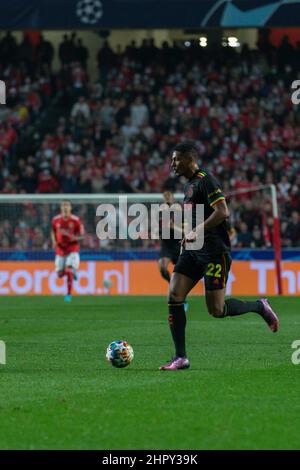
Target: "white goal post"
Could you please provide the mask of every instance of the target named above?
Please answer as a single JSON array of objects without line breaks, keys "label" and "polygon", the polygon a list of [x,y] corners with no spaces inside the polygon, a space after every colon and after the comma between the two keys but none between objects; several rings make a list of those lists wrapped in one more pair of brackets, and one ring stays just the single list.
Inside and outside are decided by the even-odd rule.
[{"label": "white goal post", "polygon": [[[120,198],[125,197],[129,203],[142,202],[163,202],[163,195],[159,193],[104,193],[82,194],[78,193],[79,194],[20,194],[0,195],[0,203],[24,203],[28,202],[45,203],[59,203],[63,200],[69,200],[72,202],[100,202],[115,203],[119,202]],[[183,193],[174,193],[175,200],[182,201],[184,196]]]}]

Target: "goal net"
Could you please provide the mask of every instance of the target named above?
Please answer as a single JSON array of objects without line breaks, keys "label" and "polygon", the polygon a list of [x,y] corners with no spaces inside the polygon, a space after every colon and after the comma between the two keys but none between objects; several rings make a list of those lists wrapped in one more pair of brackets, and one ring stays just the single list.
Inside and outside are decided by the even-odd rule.
[{"label": "goal net", "polygon": [[233,248],[241,250],[249,249],[258,250],[263,249],[266,253],[268,249],[271,256],[275,262],[277,294],[282,295],[281,256],[281,241],[279,215],[276,186],[273,183],[268,185],[261,185],[254,187],[243,188],[232,191],[227,194],[227,201],[230,211],[231,243]]},{"label": "goal net", "polygon": [[[51,222],[53,217],[60,213],[60,205],[63,200],[71,200],[72,212],[80,218],[85,228],[85,236],[81,243],[81,257],[86,260],[147,259],[157,259],[160,246],[159,229],[153,227],[153,221],[150,217],[153,204],[157,206],[163,203],[163,194],[129,194],[125,195],[115,194],[71,195],[62,194],[48,195],[0,195],[0,260],[9,262],[28,260],[36,262],[55,259],[51,241]],[[228,194],[227,199],[231,214],[231,225],[236,230],[232,234],[233,248],[244,249],[273,249],[276,268],[277,292],[282,294],[281,271],[281,248],[276,189],[274,185],[251,188],[243,188]],[[139,204],[147,209],[149,217],[146,226],[140,226],[138,236],[132,237],[128,232],[128,228],[140,209]],[[99,222],[104,219],[106,215],[106,231],[114,232],[106,238],[99,236]],[[181,203],[184,195],[178,192],[175,196],[175,201]],[[112,236],[120,233],[122,227],[123,236]]]},{"label": "goal net", "polygon": [[[160,245],[158,230],[152,238],[148,233],[154,230],[150,222],[138,229],[140,236],[129,236],[128,229],[136,215],[136,211],[141,205],[151,213],[150,207],[154,202],[158,205],[163,202],[162,194],[140,195],[131,194],[125,195],[114,194],[72,195],[65,194],[49,195],[27,195],[0,195],[0,295],[64,295],[66,291],[66,278],[57,278],[54,262],[55,256],[51,240],[51,220],[60,213],[60,205],[63,200],[70,200],[72,207],[72,213],[81,219],[85,232],[84,238],[80,243],[80,264],[77,280],[74,284],[74,294],[84,295],[131,294],[135,295],[166,294],[165,280],[162,284],[156,261]],[[99,224],[106,217],[105,229],[107,237],[99,232]],[[119,228],[123,233],[119,236]],[[148,292],[150,284],[152,291]]]},{"label": "goal net", "polygon": [[[31,252],[38,260],[38,252],[43,259],[47,252],[52,252],[51,239],[51,220],[60,213],[60,205],[62,201],[67,200],[71,202],[72,208],[72,213],[80,218],[83,224],[85,231],[84,239],[81,243],[82,250],[98,252],[137,250],[141,251],[157,249],[159,245],[159,237],[158,230],[152,230],[151,223],[151,206],[159,206],[164,203],[162,194],[120,194],[70,195],[66,194],[44,195],[0,195],[0,253],[10,252],[15,253],[15,257],[22,256],[21,252]],[[149,217],[144,217],[138,229],[140,236],[133,237],[128,232],[128,228],[141,210],[141,205],[143,205]],[[99,223],[105,218],[106,223],[103,227],[108,237],[99,235]],[[183,194],[175,194],[175,200],[182,201]]]}]

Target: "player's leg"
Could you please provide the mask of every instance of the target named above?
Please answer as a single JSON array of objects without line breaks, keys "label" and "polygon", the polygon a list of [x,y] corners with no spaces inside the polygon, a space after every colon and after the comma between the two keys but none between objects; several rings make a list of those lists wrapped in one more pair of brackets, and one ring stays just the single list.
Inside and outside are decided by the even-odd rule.
[{"label": "player's leg", "polygon": [[217,318],[223,318],[224,316],[225,294],[226,289],[224,288],[222,289],[214,290],[210,290],[206,289],[205,294],[206,303],[209,314]]},{"label": "player's leg", "polygon": [[[172,253],[171,261],[175,267],[175,265],[176,265],[180,255],[180,249],[174,249]],[[187,314],[188,308],[189,306],[187,301],[185,299],[184,305],[184,309]]]},{"label": "player's leg", "polygon": [[[172,275],[169,290],[169,297],[168,301],[169,313],[168,321],[175,348],[175,358],[166,364],[160,367],[161,370],[171,370],[184,369],[189,367],[189,362],[186,356],[185,339],[186,315],[184,305],[186,297],[188,294],[197,283],[199,279],[193,279],[185,274],[175,271]],[[175,269],[187,271],[188,266],[185,267],[184,258],[182,262],[177,263]],[[192,270],[192,266],[190,265],[190,270]]]},{"label": "player's leg", "polygon": [[55,270],[57,274],[58,277],[61,278],[65,275],[65,258],[64,256],[56,255],[55,258]]},{"label": "player's leg", "polygon": [[76,253],[72,253],[71,265],[73,276],[73,278],[76,282],[78,278],[78,276],[77,272],[80,264],[80,256],[78,252],[74,252]]},{"label": "player's leg", "polygon": [[168,266],[171,261],[171,259],[167,257],[160,257],[158,261],[159,269],[162,277],[169,283],[171,278],[170,274],[168,270]]},{"label": "player's leg", "polygon": [[222,255],[215,256],[207,265],[204,278],[205,282],[206,302],[209,314],[217,318],[222,318],[226,316],[235,316],[250,312],[254,312],[261,313],[263,309],[262,305],[260,301],[249,302],[236,299],[229,299],[225,300],[226,285],[231,265],[231,258],[229,254],[220,254]]},{"label": "player's leg", "polygon": [[74,272],[76,273],[76,279],[77,277],[77,270],[79,267],[80,260],[79,255],[79,253],[75,252],[69,254],[66,259],[66,266],[65,270],[67,278],[67,290],[68,288],[67,298],[71,299],[72,290],[73,286]]},{"label": "player's leg", "polygon": [[[176,253],[173,254],[172,257],[162,256],[158,261],[160,272],[162,276],[166,281],[170,283],[171,276],[168,270],[168,267],[171,262],[175,265],[176,265],[179,255],[179,251],[178,254]],[[184,307],[186,313],[188,310],[188,303],[184,301]]]},{"label": "player's leg", "polygon": [[227,316],[237,316],[252,312],[261,315],[273,332],[277,331],[279,324],[278,318],[266,299],[261,299],[253,301],[245,301],[238,299],[231,298],[225,300],[226,286],[231,263],[231,259],[228,254],[224,254],[212,260],[214,261],[208,264],[205,276],[205,280],[206,302],[209,314],[217,318],[223,318]]},{"label": "player's leg", "polygon": [[260,315],[265,320],[272,332],[276,332],[279,327],[279,321],[277,316],[271,307],[267,299],[260,299],[253,301],[243,301],[239,299],[231,298],[225,300],[225,288],[220,290],[206,290],[206,302],[209,314],[217,318],[223,318],[229,316],[237,316],[252,312]]},{"label": "player's leg", "polygon": [[186,275],[177,272],[173,272],[170,283],[168,304],[169,308],[169,315],[168,320],[174,343],[176,352],[176,357],[186,357],[185,340],[186,311],[185,310],[184,305],[186,297],[193,288],[197,282]]},{"label": "player's leg", "polygon": [[[57,274],[58,277],[61,278],[65,276],[67,276],[67,281],[68,279],[68,274],[66,266],[67,257],[58,255],[56,255],[55,260],[55,267]],[[71,299],[71,297],[68,293],[65,297],[65,301],[70,301]]]}]

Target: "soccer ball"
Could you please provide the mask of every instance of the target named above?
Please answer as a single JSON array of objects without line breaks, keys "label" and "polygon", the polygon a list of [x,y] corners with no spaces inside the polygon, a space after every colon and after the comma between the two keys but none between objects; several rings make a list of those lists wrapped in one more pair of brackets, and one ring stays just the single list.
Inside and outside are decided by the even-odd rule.
[{"label": "soccer ball", "polygon": [[126,341],[117,340],[110,343],[106,351],[106,357],[109,362],[115,367],[119,368],[123,368],[127,366],[133,361],[134,355],[133,349],[130,344]]},{"label": "soccer ball", "polygon": [[80,0],[77,4],[76,13],[79,18],[81,22],[88,24],[95,24],[99,21],[103,14],[103,9],[102,4],[100,0]]}]

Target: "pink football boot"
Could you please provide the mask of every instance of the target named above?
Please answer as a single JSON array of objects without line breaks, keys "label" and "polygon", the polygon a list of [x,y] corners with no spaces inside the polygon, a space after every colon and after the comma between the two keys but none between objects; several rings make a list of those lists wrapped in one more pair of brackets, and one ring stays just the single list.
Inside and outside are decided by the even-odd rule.
[{"label": "pink football boot", "polygon": [[260,299],[260,301],[263,305],[264,309],[263,313],[261,315],[262,317],[266,322],[272,332],[277,332],[279,327],[279,320],[277,316],[271,307],[267,299],[265,297],[264,299]]},{"label": "pink football boot", "polygon": [[185,357],[175,357],[170,361],[159,368],[159,370],[173,370],[186,369],[190,367],[190,365],[189,360]]}]

